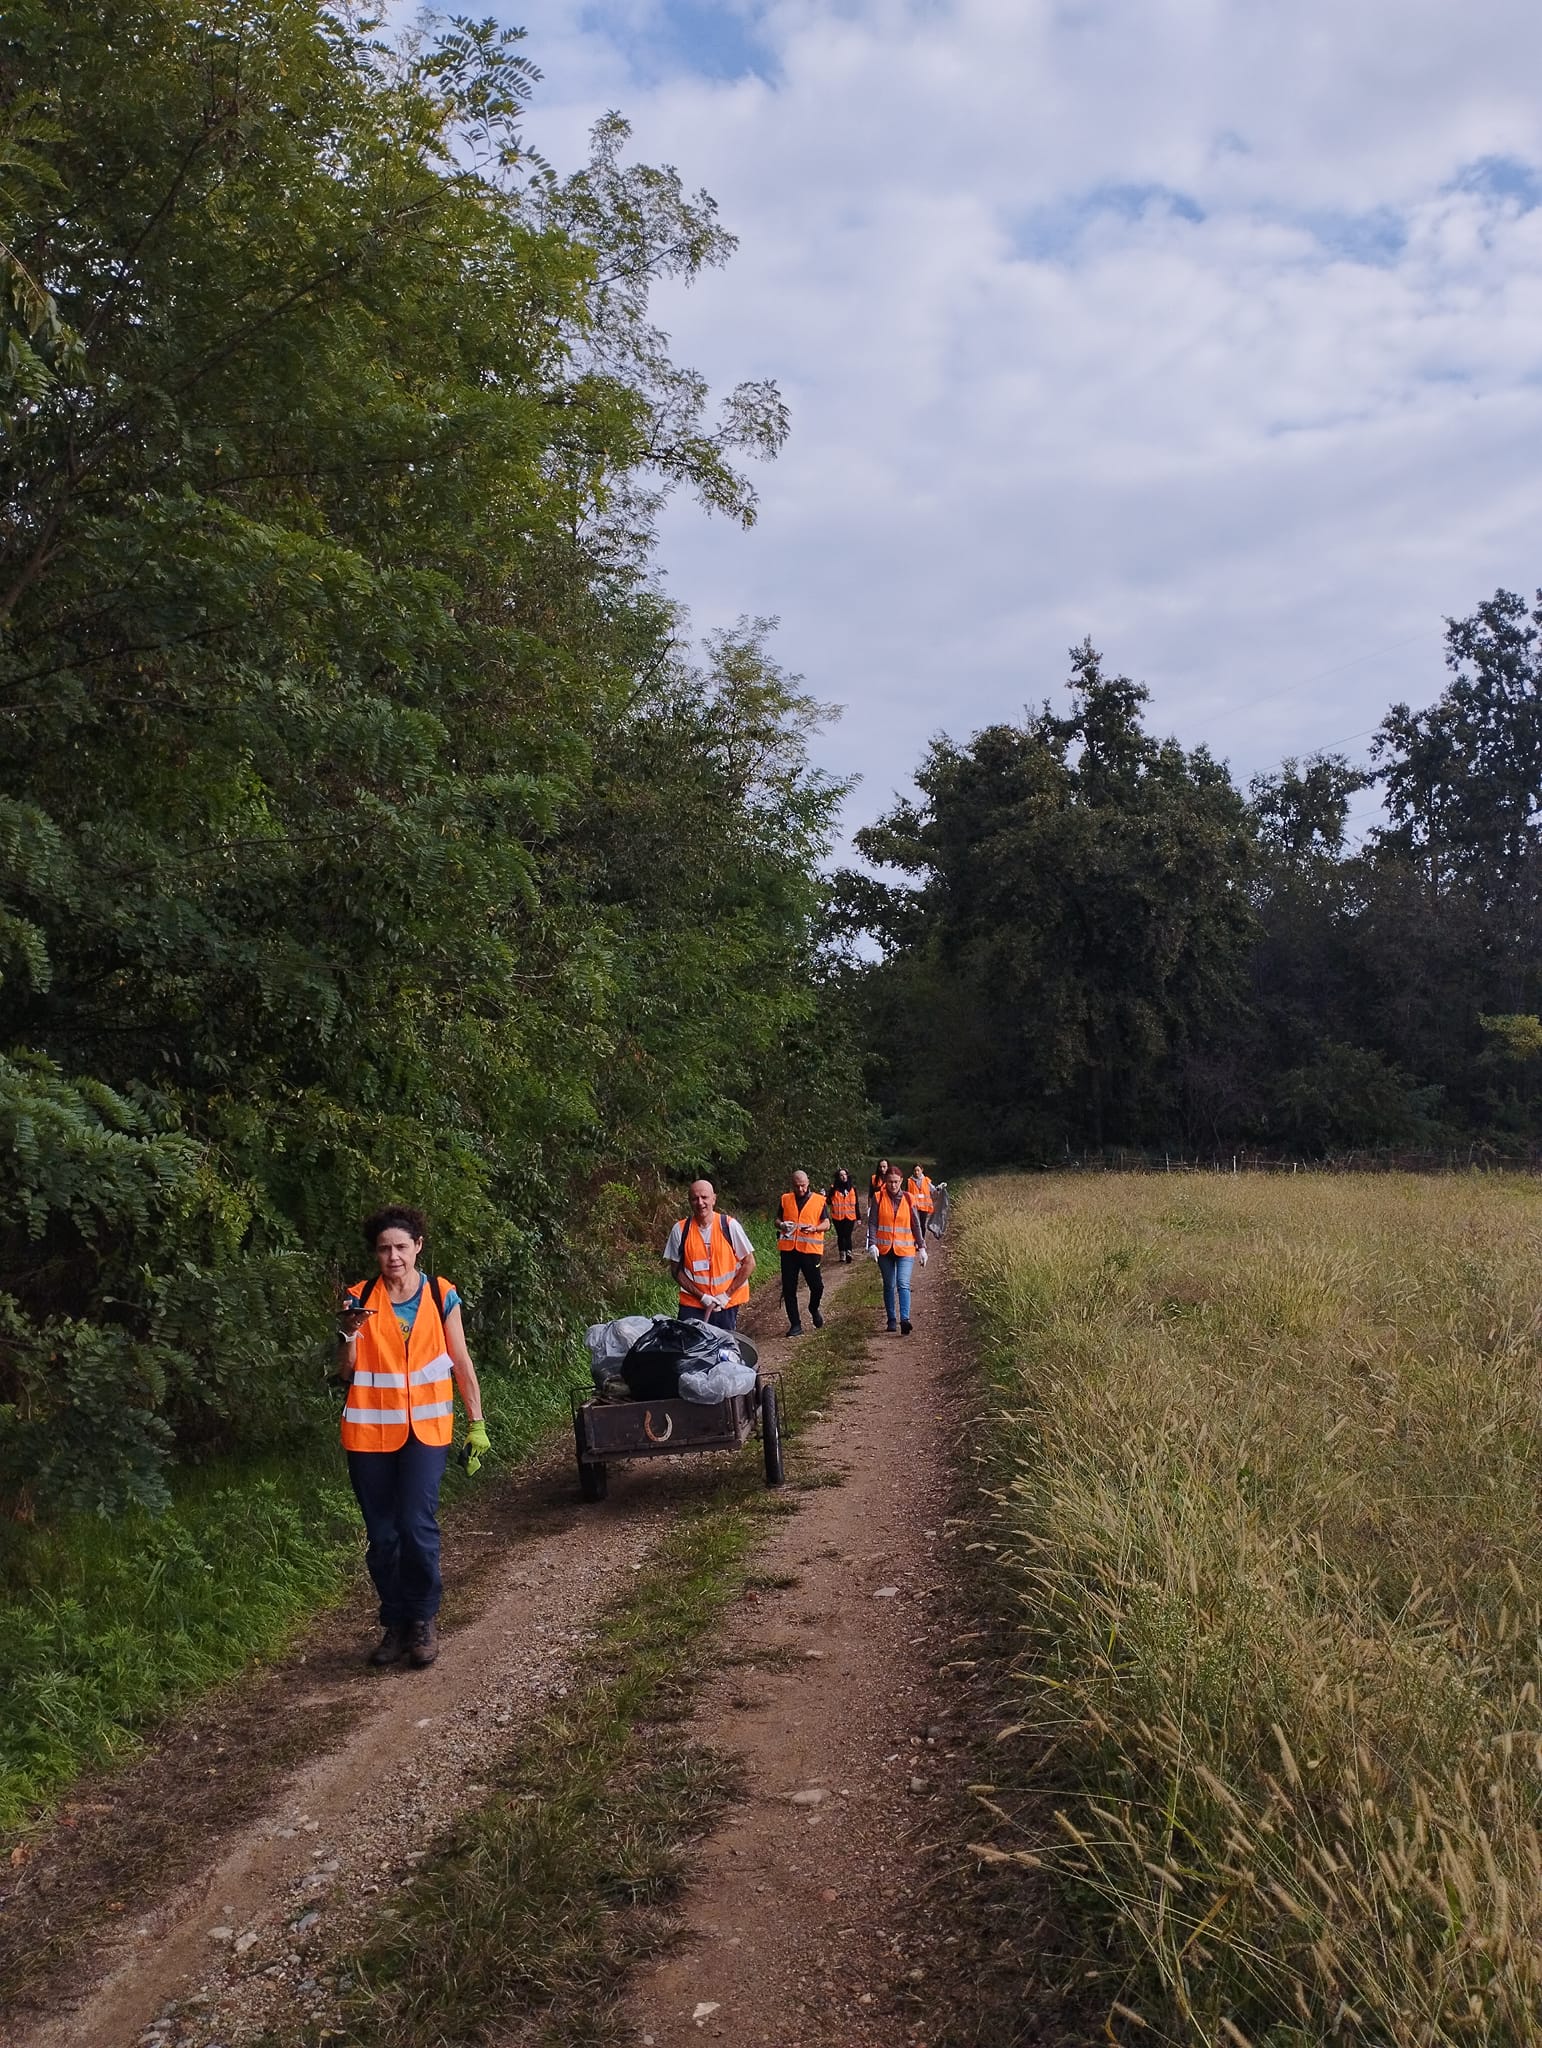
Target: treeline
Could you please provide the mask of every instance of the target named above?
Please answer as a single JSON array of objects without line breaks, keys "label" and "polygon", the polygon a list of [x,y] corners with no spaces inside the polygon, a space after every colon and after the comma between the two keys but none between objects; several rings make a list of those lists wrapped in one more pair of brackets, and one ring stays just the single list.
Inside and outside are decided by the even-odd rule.
[{"label": "treeline", "polygon": [[[1445,631],[1450,682],[1431,706],[1390,708],[1361,767],[1333,753],[1292,761],[1240,791],[1220,760],[1146,731],[1144,687],[1106,673],[1090,642],[1073,652],[1069,707],[932,745],[916,779],[921,793],[857,836],[868,861],[910,878],[899,886],[850,872],[840,884],[846,925],[876,934],[884,956],[866,977],[879,1091],[894,1144],[946,1140],[955,1164],[1042,1161],[1116,1145],[1197,1153],[1244,1144],[1302,1156],[1376,1147],[1528,1154],[1542,1138],[1542,608],[1503,590]],[[1353,846],[1346,830],[1352,798],[1378,788],[1385,820]]]},{"label": "treeline", "polygon": [[831,1000],[820,862],[842,788],[810,767],[805,736],[824,713],[770,655],[767,621],[741,622],[692,653],[653,568],[655,514],[673,489],[748,525],[755,507],[739,458],[776,452],[787,423],[775,386],[746,382],[717,411],[649,319],[650,288],[724,263],[734,247],[709,197],[625,157],[625,123],[604,121],[585,169],[558,179],[520,140],[534,73],[513,31],[449,23],[394,43],[314,3],[13,0],[0,23],[0,620],[0,1496],[108,1505],[161,1498],[167,1455],[315,1428],[333,1267],[358,1270],[357,1217],[380,1198],[413,1199],[433,1217],[432,1261],[463,1284],[482,1348],[538,1349],[571,1306],[594,1307],[662,1181],[725,1165],[750,1189],[816,1136],[857,1149],[867,1139],[859,1046]]}]

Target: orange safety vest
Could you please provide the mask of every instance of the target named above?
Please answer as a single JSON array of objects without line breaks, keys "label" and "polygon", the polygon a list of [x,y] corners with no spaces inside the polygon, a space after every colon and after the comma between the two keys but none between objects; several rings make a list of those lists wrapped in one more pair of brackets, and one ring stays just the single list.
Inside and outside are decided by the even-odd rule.
[{"label": "orange safety vest", "polygon": [[932,1195],[933,1184],[923,1172],[919,1177],[913,1176],[907,1181],[908,1191],[918,1212],[929,1215],[934,1207]]},{"label": "orange safety vest", "polygon": [[917,1256],[921,1234],[914,1205],[908,1194],[902,1195],[897,1202],[891,1200],[886,1190],[881,1190],[876,1197],[876,1245],[880,1254],[892,1253],[902,1257]]},{"label": "orange safety vest", "polygon": [[406,1339],[379,1276],[348,1291],[355,1299],[365,1303],[378,1290],[376,1313],[362,1324],[357,1341],[356,1368],[347,1393],[341,1428],[341,1443],[347,1451],[386,1452],[402,1448],[410,1433],[428,1446],[449,1446],[453,1437],[453,1383],[440,1302],[451,1284],[441,1277],[423,1284],[410,1337]]},{"label": "orange safety vest", "polygon": [[[701,1308],[700,1293],[719,1293],[725,1290],[739,1263],[739,1256],[733,1249],[731,1238],[731,1217],[717,1216],[709,1247],[694,1217],[682,1220],[681,1259],[683,1271],[679,1302],[682,1307]],[[747,1280],[727,1298],[727,1307],[737,1307],[749,1301],[750,1289]],[[684,1283],[685,1275],[689,1277],[696,1291],[688,1292]]]},{"label": "orange safety vest", "polygon": [[858,1213],[856,1188],[853,1186],[845,1189],[833,1188],[829,1197],[831,1217],[836,1221],[856,1221]]},{"label": "orange safety vest", "polygon": [[782,1195],[780,1207],[779,1249],[816,1254],[822,1252],[825,1227],[825,1196],[812,1188],[800,1208],[795,1193],[789,1190]]}]

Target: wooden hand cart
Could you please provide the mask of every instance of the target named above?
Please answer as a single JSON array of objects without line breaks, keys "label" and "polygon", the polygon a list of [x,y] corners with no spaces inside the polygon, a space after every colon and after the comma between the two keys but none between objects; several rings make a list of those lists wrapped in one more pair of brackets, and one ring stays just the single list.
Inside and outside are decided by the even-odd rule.
[{"label": "wooden hand cart", "polygon": [[619,1401],[573,1393],[573,1423],[580,1490],[585,1501],[596,1502],[607,1498],[610,1464],[624,1460],[739,1449],[759,1427],[767,1487],[778,1487],[784,1482],[777,1378],[758,1376],[754,1390],[715,1404],[704,1404],[679,1397]]}]

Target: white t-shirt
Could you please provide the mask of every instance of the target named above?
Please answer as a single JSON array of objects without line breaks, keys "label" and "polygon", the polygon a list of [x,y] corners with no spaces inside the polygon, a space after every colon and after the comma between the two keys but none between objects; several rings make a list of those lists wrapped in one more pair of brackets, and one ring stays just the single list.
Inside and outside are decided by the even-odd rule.
[{"label": "white t-shirt", "polygon": [[[681,1262],[684,1227],[691,1219],[684,1219],[673,1226],[663,1254],[664,1262],[672,1266]],[[752,1248],[746,1235],[736,1219],[729,1218],[729,1241],[736,1258],[741,1260],[751,1255]],[[709,1247],[715,1232],[710,1225],[706,1240]],[[712,1221],[714,1226],[723,1219],[715,1212]]]}]

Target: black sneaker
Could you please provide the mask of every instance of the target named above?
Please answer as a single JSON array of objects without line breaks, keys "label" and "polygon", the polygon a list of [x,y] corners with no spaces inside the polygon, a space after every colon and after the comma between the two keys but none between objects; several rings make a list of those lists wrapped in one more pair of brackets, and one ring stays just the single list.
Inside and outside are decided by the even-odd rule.
[{"label": "black sneaker", "polygon": [[790,1336],[800,1336],[804,1333],[801,1323],[793,1323],[789,1325],[787,1334]]},{"label": "black sneaker", "polygon": [[371,1666],[386,1667],[398,1661],[407,1652],[407,1633],[402,1627],[388,1626],[384,1630],[379,1642],[369,1654],[367,1661]]},{"label": "black sneaker", "polygon": [[890,1321],[886,1323],[886,1333],[890,1334],[894,1334],[898,1333],[896,1322]]},{"label": "black sneaker", "polygon": [[820,1310],[816,1309],[810,1309],[811,1322],[815,1328],[819,1329],[824,1327],[824,1319]]},{"label": "black sneaker", "polygon": [[904,1336],[909,1336],[912,1332],[912,1324],[910,1320],[902,1318],[900,1324],[900,1333]]},{"label": "black sneaker", "polygon": [[412,1625],[407,1647],[410,1663],[416,1668],[426,1668],[435,1662],[439,1649],[437,1623],[433,1618]]}]

